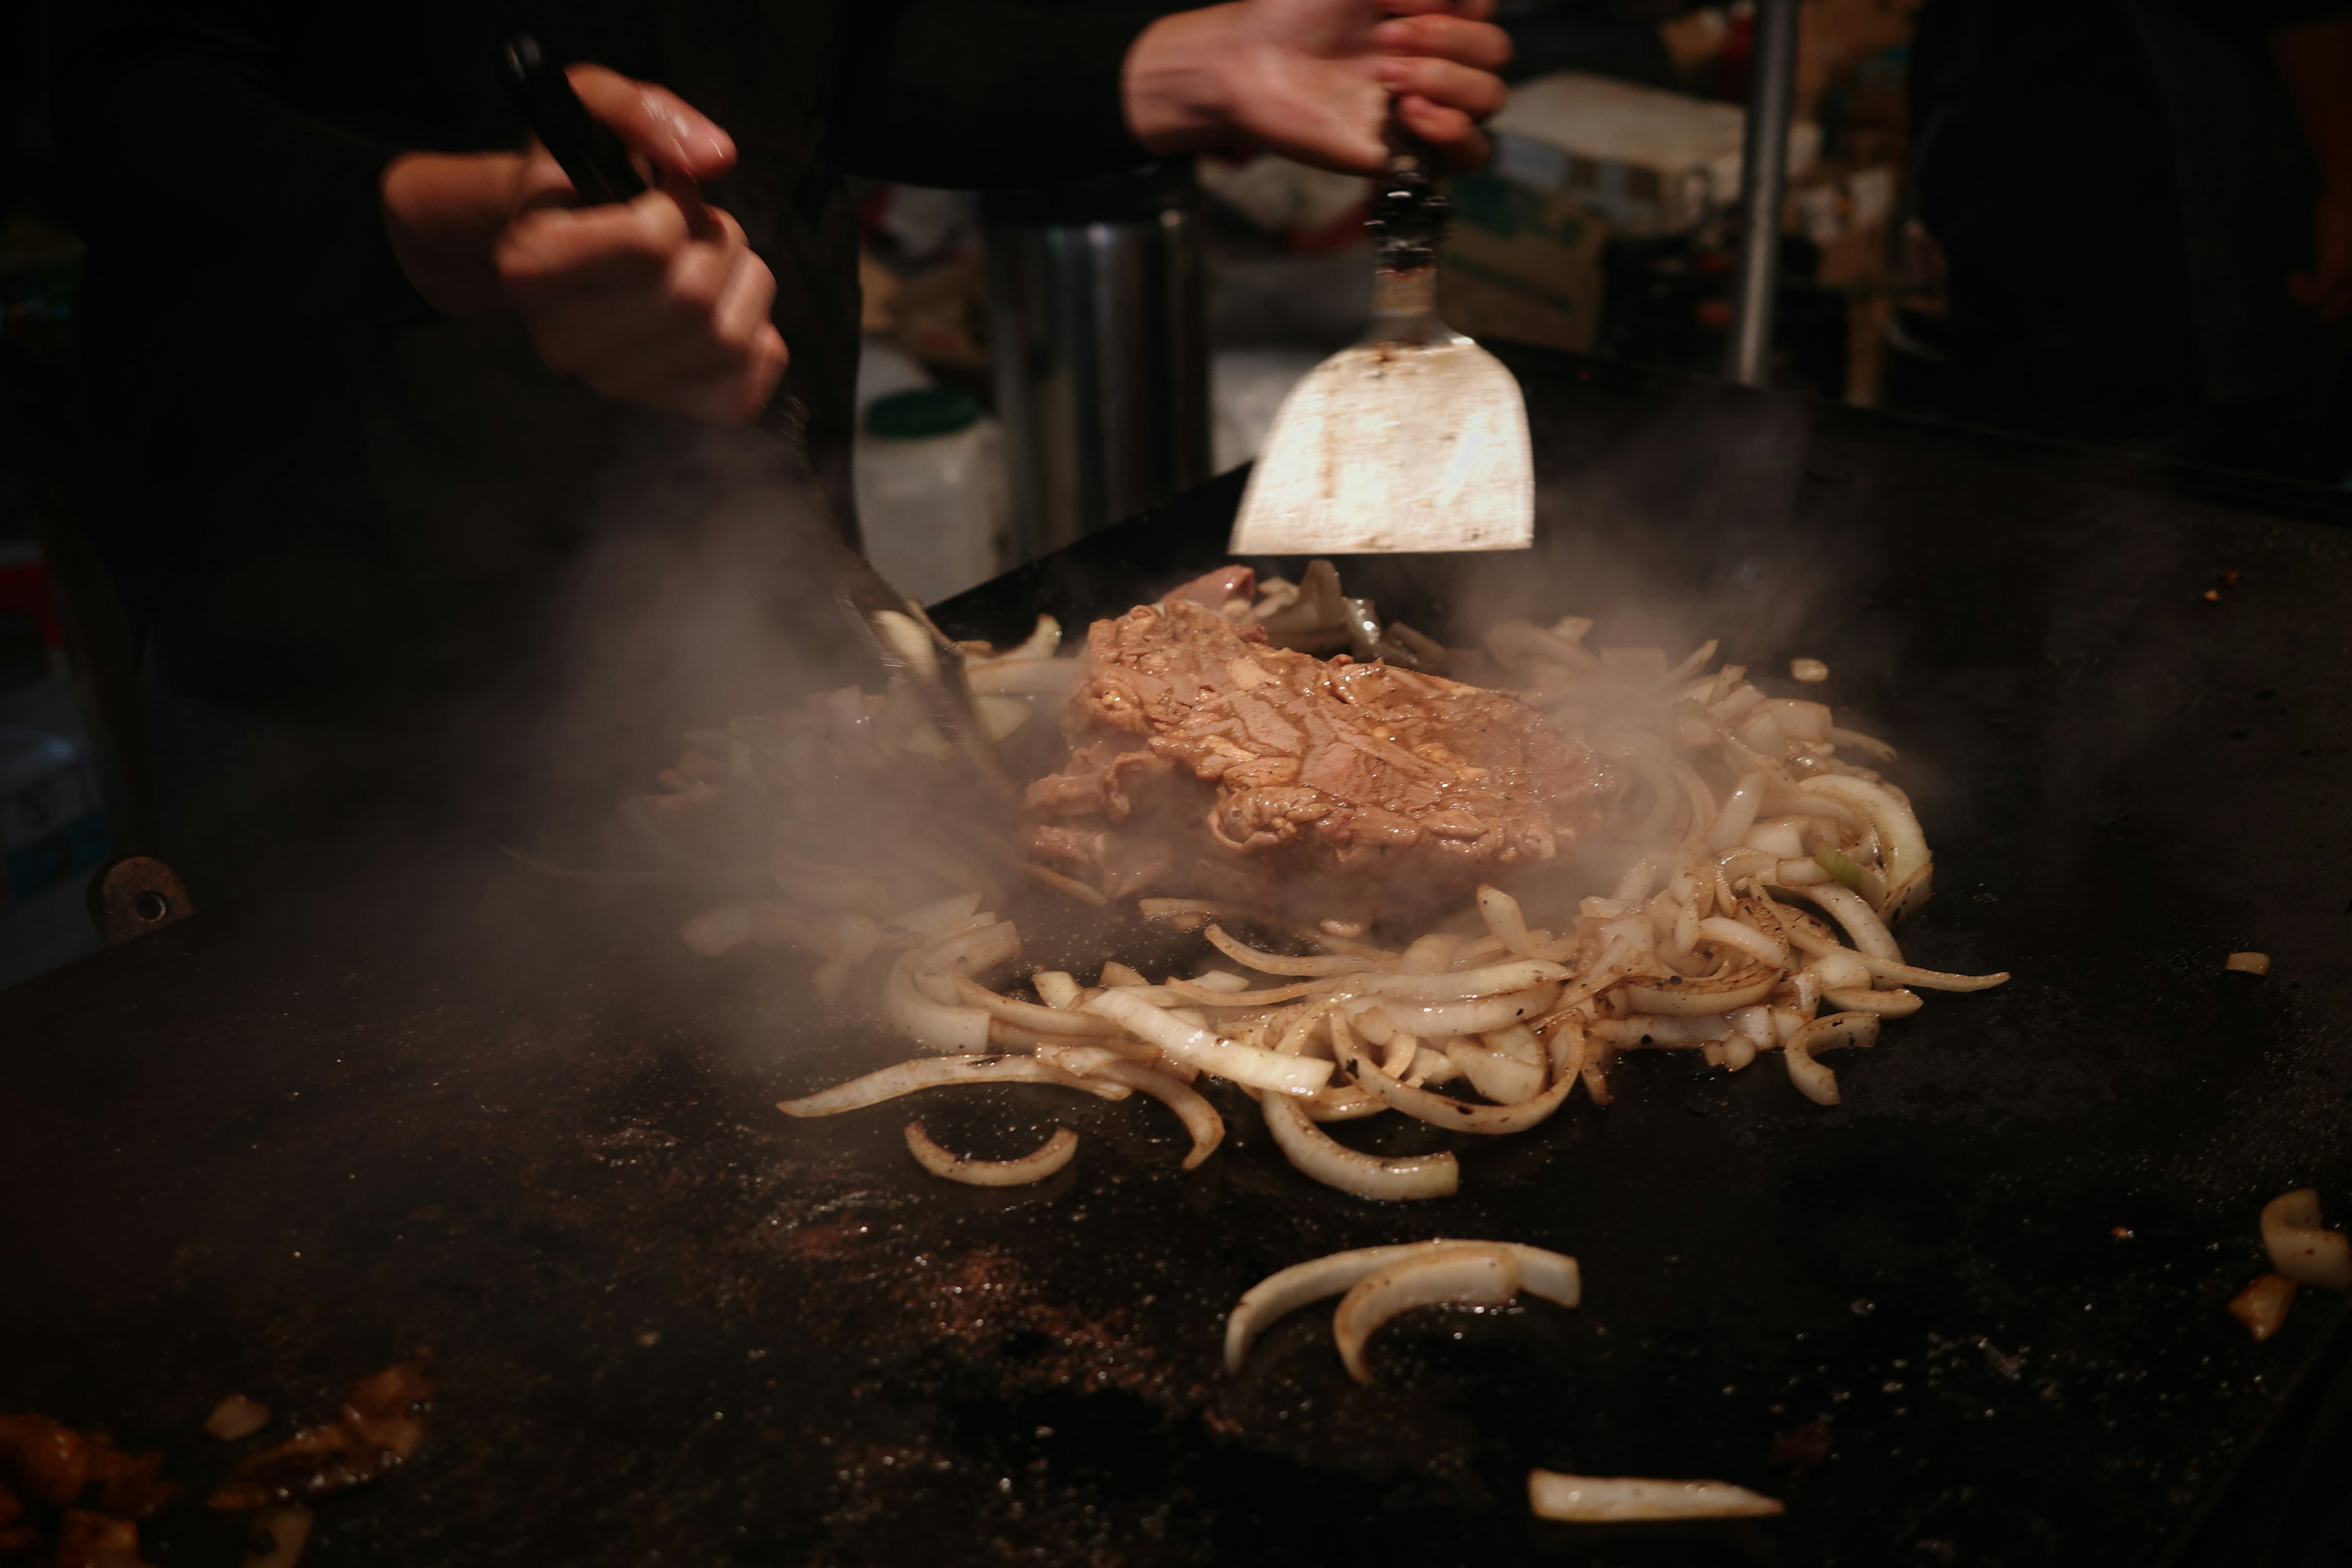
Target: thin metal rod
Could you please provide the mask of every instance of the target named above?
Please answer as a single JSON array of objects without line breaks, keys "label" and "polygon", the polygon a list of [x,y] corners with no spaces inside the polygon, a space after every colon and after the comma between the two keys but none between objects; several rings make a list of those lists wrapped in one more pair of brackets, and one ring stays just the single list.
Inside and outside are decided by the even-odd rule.
[{"label": "thin metal rod", "polygon": [[1786,183],[1790,129],[1793,116],[1800,0],[1760,0],[1756,8],[1742,165],[1740,248],[1734,280],[1733,315],[1724,373],[1732,382],[1759,386],[1768,384],[1777,279],[1780,212]]}]

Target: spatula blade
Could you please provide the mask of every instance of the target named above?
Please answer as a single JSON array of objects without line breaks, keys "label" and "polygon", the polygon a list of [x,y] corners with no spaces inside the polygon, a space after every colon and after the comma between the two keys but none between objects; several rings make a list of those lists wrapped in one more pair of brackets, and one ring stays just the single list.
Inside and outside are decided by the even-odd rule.
[{"label": "spatula blade", "polygon": [[1530,444],[1521,388],[1506,366],[1465,338],[1422,345],[1379,343],[1349,348],[1318,365],[1286,397],[1251,476],[1229,544],[1234,554],[1298,554],[1506,550],[1533,544],[1534,493]]}]

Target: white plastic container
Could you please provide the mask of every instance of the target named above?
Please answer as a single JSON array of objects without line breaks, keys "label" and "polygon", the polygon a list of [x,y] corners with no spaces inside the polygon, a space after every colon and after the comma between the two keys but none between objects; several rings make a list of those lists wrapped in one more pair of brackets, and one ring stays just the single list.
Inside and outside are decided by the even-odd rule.
[{"label": "white plastic container", "polygon": [[854,451],[854,475],[861,530],[868,559],[900,590],[927,605],[986,581],[1015,563],[1002,431],[970,395],[949,388],[922,386],[875,398],[862,416]]},{"label": "white plastic container", "polygon": [[98,778],[82,746],[65,736],[12,727],[0,727],[0,902],[27,900],[103,861],[110,849]]},{"label": "white plastic container", "polygon": [[[1746,111],[1740,105],[1717,102],[1579,72],[1562,71],[1519,83],[1491,121],[1495,174],[1538,188],[1564,191],[1624,237],[1644,237],[1685,232],[1738,198]],[[1800,121],[1790,127],[1788,168],[1792,178],[1810,169],[1819,157],[1820,131],[1812,122]]]}]

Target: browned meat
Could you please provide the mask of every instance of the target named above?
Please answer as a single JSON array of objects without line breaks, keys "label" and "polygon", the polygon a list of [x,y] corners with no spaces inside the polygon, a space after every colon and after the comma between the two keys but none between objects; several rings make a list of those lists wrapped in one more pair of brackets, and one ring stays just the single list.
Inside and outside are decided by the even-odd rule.
[{"label": "browned meat", "polygon": [[1029,787],[1033,853],[1061,865],[1097,868],[1114,897],[1145,889],[1274,896],[1293,909],[1412,903],[1453,897],[1493,870],[1551,859],[1596,821],[1605,775],[1587,749],[1509,697],[1419,673],[1268,647],[1261,634],[1181,597],[1093,625],[1088,634],[1089,678],[1074,691],[1066,721],[1076,750],[1065,770]]},{"label": "browned meat", "polygon": [[295,1432],[286,1442],[246,1457],[208,1502],[214,1510],[241,1510],[322,1495],[373,1480],[411,1459],[422,1447],[432,1393],[429,1351],[420,1351],[415,1357],[353,1383],[337,1420]]}]

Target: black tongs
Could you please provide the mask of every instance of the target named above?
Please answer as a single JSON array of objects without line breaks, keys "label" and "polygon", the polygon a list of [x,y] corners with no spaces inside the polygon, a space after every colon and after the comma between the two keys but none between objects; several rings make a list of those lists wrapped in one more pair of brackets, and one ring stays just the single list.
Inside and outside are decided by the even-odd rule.
[{"label": "black tongs", "polygon": [[[861,553],[850,547],[836,521],[827,514],[825,532],[835,598],[863,630],[886,670],[916,692],[929,718],[992,789],[1009,796],[1016,792],[994,752],[971,698],[961,648],[940,633],[919,605],[893,587]],[[627,202],[648,189],[616,135],[587,110],[562,69],[548,63],[534,37],[519,33],[501,46],[498,62],[500,83],[586,203],[602,205]],[[820,513],[829,513],[824,491],[815,480],[795,399],[780,393],[759,419],[760,427],[785,445]]]}]

